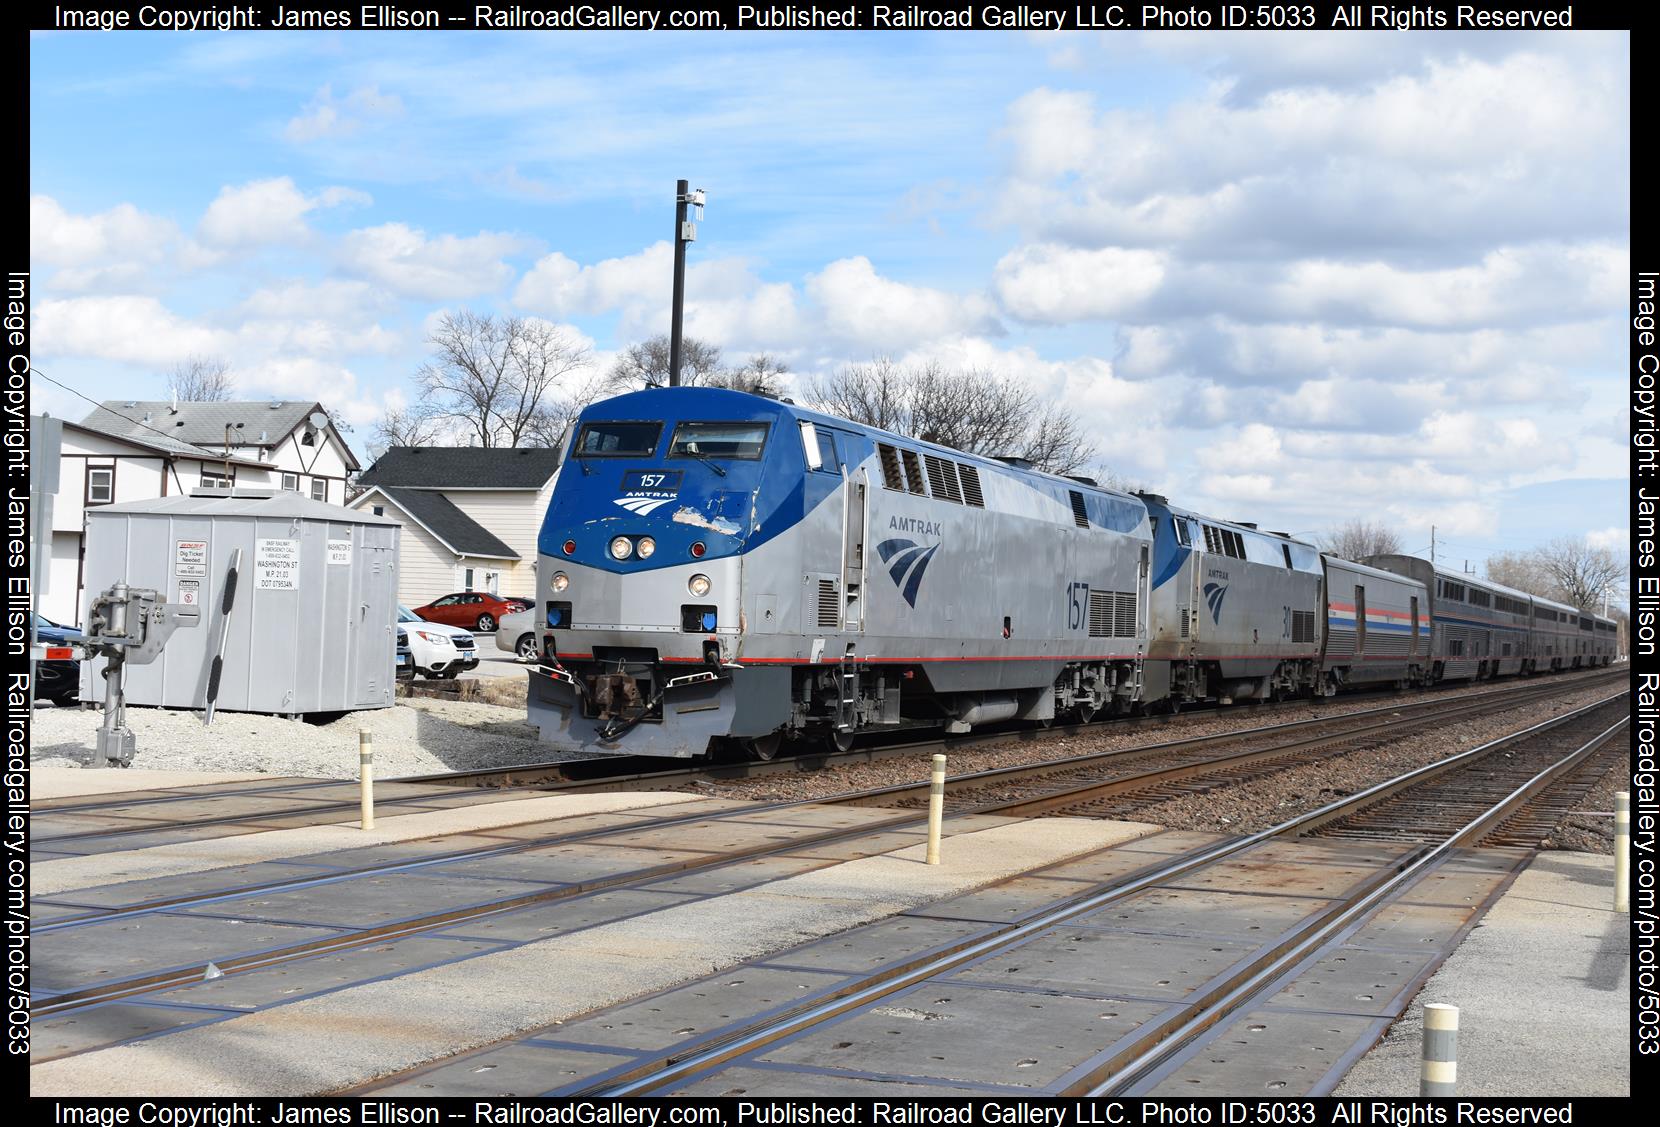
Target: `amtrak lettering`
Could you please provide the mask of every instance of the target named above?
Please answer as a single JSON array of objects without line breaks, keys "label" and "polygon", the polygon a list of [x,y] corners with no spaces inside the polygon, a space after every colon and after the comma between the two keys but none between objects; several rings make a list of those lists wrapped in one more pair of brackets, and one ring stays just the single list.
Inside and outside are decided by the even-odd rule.
[{"label": "amtrak lettering", "polygon": [[937,536],[941,535],[941,525],[936,522],[930,522],[920,518],[892,516],[889,523],[890,530],[901,531]]}]

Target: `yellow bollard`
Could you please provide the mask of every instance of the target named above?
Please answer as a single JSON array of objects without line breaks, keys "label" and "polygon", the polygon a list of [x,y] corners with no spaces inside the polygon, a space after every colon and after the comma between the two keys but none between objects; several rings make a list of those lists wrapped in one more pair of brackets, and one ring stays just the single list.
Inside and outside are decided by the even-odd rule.
[{"label": "yellow bollard", "polygon": [[930,790],[929,823],[926,863],[930,865],[940,864],[940,845],[947,757],[942,754],[935,754],[932,760],[932,772]]},{"label": "yellow bollard", "polygon": [[359,735],[360,757],[360,784],[361,828],[366,831],[375,829],[373,794],[373,752],[370,732],[366,729],[360,729]]},{"label": "yellow bollard", "polygon": [[1629,906],[1630,798],[1629,792],[1617,792],[1615,796],[1614,829],[1614,909],[1616,913],[1629,914]]}]

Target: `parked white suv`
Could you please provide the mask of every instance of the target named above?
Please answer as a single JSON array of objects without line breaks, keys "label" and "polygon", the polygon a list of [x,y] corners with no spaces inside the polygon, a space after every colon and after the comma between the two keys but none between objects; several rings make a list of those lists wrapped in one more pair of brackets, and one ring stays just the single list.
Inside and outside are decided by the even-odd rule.
[{"label": "parked white suv", "polygon": [[522,662],[533,662],[538,659],[540,646],[537,639],[534,607],[501,616],[495,635],[497,648],[516,655]]},{"label": "parked white suv", "polygon": [[476,642],[472,633],[461,628],[423,620],[408,608],[400,605],[398,609],[400,628],[406,635],[415,672],[431,678],[452,677],[479,664]]}]

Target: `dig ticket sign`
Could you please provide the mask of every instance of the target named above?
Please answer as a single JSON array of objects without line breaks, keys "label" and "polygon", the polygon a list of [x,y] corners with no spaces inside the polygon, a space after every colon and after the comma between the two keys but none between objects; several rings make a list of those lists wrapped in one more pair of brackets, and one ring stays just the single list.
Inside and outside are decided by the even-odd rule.
[{"label": "dig ticket sign", "polygon": [[254,562],[254,585],[256,589],[287,590],[297,590],[299,565],[299,541],[292,539],[257,539]]}]

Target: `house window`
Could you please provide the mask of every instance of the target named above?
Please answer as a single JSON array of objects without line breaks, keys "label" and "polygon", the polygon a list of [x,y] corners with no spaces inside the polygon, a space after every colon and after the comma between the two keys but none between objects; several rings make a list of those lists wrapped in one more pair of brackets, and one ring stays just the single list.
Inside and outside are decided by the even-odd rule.
[{"label": "house window", "polygon": [[205,465],[201,471],[200,486],[204,488],[223,489],[230,490],[234,484],[234,468],[228,473],[208,469]]},{"label": "house window", "polygon": [[384,516],[384,507],[377,505],[372,507],[373,514],[377,516]]},{"label": "house window", "polygon": [[88,505],[110,504],[113,500],[114,465],[108,466],[88,466],[84,502]]},{"label": "house window", "polygon": [[313,477],[311,485],[311,496],[314,500],[323,501],[327,501],[327,481],[325,478]]},{"label": "house window", "polygon": [[299,475],[295,473],[288,473],[284,472],[281,478],[281,489],[287,491],[299,491]]}]

